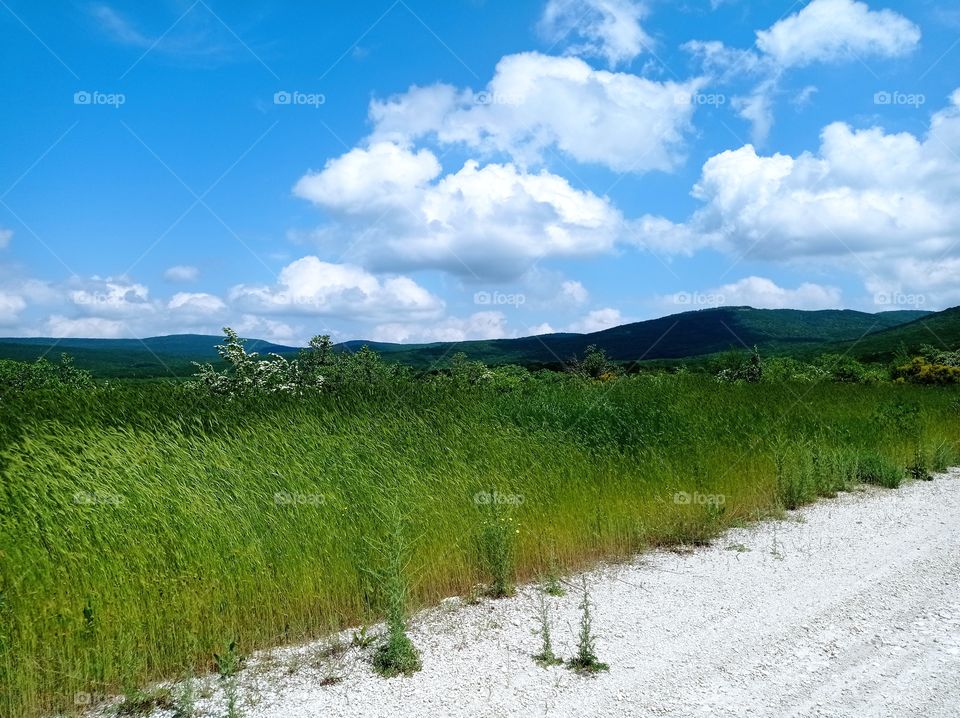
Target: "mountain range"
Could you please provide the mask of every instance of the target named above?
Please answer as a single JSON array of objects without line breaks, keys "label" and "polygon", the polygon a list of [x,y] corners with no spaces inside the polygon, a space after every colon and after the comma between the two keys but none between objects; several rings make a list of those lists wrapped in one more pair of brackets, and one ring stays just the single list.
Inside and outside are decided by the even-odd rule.
[{"label": "mountain range", "polygon": [[[386,360],[405,363],[421,369],[443,366],[457,351],[490,364],[516,363],[531,366],[561,367],[593,344],[605,350],[610,358],[622,362],[693,360],[728,350],[743,350],[756,346],[762,354],[806,357],[828,352],[846,353],[867,361],[888,361],[899,351],[913,352],[926,344],[949,350],[960,346],[960,306],[939,312],[904,310],[870,313],[848,310],[755,309],[750,307],[720,307],[686,312],[589,333],[554,333],[530,337],[421,344],[401,344],[354,340],[335,345],[337,351],[355,351],[365,345],[381,353]],[[194,373],[192,362],[217,362],[216,345],[223,341],[220,336],[184,334],[136,339],[102,339],[0,338],[0,358],[33,360],[44,355],[55,360],[61,352],[71,354],[77,365],[101,376],[124,377],[184,376]],[[300,348],[251,339],[246,344],[248,351],[294,355]]]}]

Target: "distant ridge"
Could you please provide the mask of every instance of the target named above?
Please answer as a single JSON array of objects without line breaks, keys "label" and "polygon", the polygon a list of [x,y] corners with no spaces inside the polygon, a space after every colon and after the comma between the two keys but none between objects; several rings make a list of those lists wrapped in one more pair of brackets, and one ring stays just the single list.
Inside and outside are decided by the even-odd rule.
[{"label": "distant ridge", "polygon": [[[336,345],[338,351],[355,351],[365,344],[384,355],[385,359],[423,368],[442,366],[457,352],[491,364],[511,363],[560,367],[592,344],[604,349],[613,360],[623,361],[687,359],[756,345],[766,352],[799,356],[837,350],[870,360],[888,360],[903,346],[912,351],[924,344],[960,346],[960,307],[935,313],[916,310],[889,311],[874,314],[849,310],[756,309],[749,307],[720,307],[686,312],[585,334],[557,333],[521,338],[421,344],[402,344],[355,340]],[[223,341],[221,336],[184,334],[135,339],[100,339],[0,338],[0,357],[30,361],[44,355],[54,361],[62,351],[72,355],[77,365],[107,377],[185,376],[194,373],[193,361],[217,361],[215,346]],[[250,338],[247,348],[261,353],[295,354],[298,348]]]}]

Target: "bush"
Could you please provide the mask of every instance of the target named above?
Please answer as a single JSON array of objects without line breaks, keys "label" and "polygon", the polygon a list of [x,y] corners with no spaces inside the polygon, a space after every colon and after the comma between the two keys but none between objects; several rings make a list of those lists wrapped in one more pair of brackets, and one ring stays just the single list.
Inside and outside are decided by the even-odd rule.
[{"label": "bush", "polygon": [[[229,366],[225,371],[219,372],[210,364],[193,363],[198,369],[194,386],[201,387],[215,394],[234,396],[263,393],[279,393],[301,394],[321,389],[324,382],[323,376],[316,372],[318,365],[314,362],[289,361],[280,355],[272,353],[262,360],[256,352],[248,353],[244,347],[244,341],[231,327],[224,327],[225,343],[216,347],[219,355]],[[319,345],[325,338],[318,337],[311,341],[311,346]]]},{"label": "bush", "polygon": [[586,348],[583,359],[574,358],[571,367],[572,371],[586,377],[596,379],[602,379],[612,378],[615,374],[616,367],[608,358],[605,350],[594,345],[591,345]]},{"label": "bush", "polygon": [[820,355],[816,363],[833,381],[849,383],[866,383],[879,381],[883,378],[882,373],[877,367],[865,365],[852,357],[845,355],[831,354]]},{"label": "bush", "polygon": [[932,364],[948,366],[949,367],[960,368],[960,349],[949,351],[942,351],[928,345],[921,346],[921,357],[927,360]]},{"label": "bush", "polygon": [[745,360],[736,355],[732,366],[722,369],[717,373],[716,377],[718,381],[726,383],[736,383],[741,382],[752,383],[756,383],[762,380],[764,369],[763,363],[755,346],[750,356]]},{"label": "bush", "polygon": [[904,471],[880,454],[867,454],[859,456],[857,475],[858,480],[864,483],[877,485],[887,488],[898,488],[902,483],[904,476]]},{"label": "bush", "polygon": [[893,373],[893,378],[901,383],[906,382],[929,385],[951,385],[960,383],[960,367],[943,364],[930,363],[925,357],[916,357],[909,364],[897,367]]},{"label": "bush", "polygon": [[74,367],[72,359],[69,355],[62,353],[59,364],[54,364],[43,358],[30,363],[8,360],[0,360],[0,392],[20,392],[39,389],[62,388],[89,389],[95,385],[90,373]]},{"label": "bush", "polygon": [[824,368],[787,357],[776,357],[765,361],[763,377],[764,381],[778,382],[783,381],[794,381],[813,382],[827,379],[830,375]]}]

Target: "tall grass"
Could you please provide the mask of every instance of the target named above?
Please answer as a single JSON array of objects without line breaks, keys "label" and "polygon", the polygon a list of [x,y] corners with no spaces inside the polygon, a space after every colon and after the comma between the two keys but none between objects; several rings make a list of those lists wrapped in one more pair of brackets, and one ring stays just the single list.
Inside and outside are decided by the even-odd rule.
[{"label": "tall grass", "polygon": [[[218,401],[161,386],[120,386],[104,392],[36,393],[0,402],[0,716],[25,716],[76,710],[75,694],[104,695],[213,666],[213,655],[234,640],[238,651],[313,637],[343,626],[370,622],[397,608],[383,579],[396,564],[389,547],[400,516],[405,540],[403,591],[410,610],[483,583],[508,589],[510,583],[659,545],[707,540],[725,527],[834,493],[856,482],[866,461],[882,461],[902,472],[922,449],[941,465],[954,461],[960,426],[956,389],[903,386],[719,385],[703,376],[638,376],[605,382],[548,376],[508,392],[416,381],[313,398]],[[513,535],[490,534],[491,518],[512,529]],[[477,499],[478,494],[507,496],[504,506]]]}]

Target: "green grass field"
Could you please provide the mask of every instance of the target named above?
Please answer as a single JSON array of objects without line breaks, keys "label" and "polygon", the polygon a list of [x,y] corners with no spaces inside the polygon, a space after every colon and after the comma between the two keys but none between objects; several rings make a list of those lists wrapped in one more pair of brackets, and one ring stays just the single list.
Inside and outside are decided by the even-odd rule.
[{"label": "green grass field", "polygon": [[705,542],[725,527],[756,519],[845,489],[858,479],[895,486],[908,471],[941,468],[956,459],[960,428],[960,392],[953,388],[884,384],[793,383],[721,384],[704,375],[638,375],[602,381],[545,373],[508,390],[437,380],[399,380],[305,398],[278,396],[227,400],[170,384],[122,384],[99,390],[28,392],[2,398],[0,507],[0,715],[22,717],[75,711],[74,694],[107,695],[212,667],[213,654],[235,639],[241,651],[305,639],[382,617],[387,599],[383,586],[400,534],[409,550],[402,560],[410,608],[427,605],[509,572],[509,581],[535,578],[546,570],[570,570],[601,558],[616,559],[653,546]]}]

